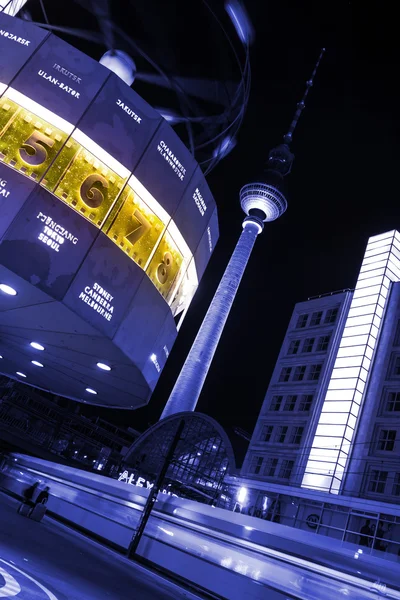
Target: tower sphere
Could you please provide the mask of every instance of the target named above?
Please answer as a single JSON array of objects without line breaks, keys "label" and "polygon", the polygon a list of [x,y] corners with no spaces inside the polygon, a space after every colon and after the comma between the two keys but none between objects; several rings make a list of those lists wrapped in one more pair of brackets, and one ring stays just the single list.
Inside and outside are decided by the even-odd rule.
[{"label": "tower sphere", "polygon": [[275,220],[283,214],[287,208],[287,202],[285,196],[274,186],[270,184],[262,182],[257,182],[244,185],[240,191],[240,203],[243,211],[250,216],[250,211],[255,210],[261,211],[264,216],[262,221],[266,222]]}]

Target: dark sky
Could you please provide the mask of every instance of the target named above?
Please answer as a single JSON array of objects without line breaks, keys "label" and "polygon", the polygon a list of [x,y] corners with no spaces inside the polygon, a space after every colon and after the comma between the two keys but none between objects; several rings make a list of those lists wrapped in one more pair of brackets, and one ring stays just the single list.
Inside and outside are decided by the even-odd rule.
[{"label": "dark sky", "polygon": [[[234,150],[209,176],[208,181],[219,208],[220,239],[149,405],[133,413],[98,410],[100,415],[142,430],[158,419],[241,231],[242,214],[239,204],[239,191],[242,185],[255,179],[261,172],[270,149],[281,142],[322,46],[327,49],[292,144],[296,158],[289,180],[288,211],[280,220],[267,225],[257,242],[237,296],[198,405],[198,410],[214,417],[230,432],[236,426],[252,431],[295,303],[314,295],[354,286],[367,237],[400,226],[400,211],[396,181],[398,156],[397,57],[395,53],[395,24],[390,27],[391,17],[373,9],[354,15],[351,2],[288,1],[270,2],[247,0],[245,4],[255,28],[255,41],[251,49],[252,85],[248,109]],[[187,33],[201,54],[208,42],[207,31],[197,31],[195,24],[188,24]],[[173,23],[175,2],[171,1],[169,15]],[[193,63],[193,75],[201,68]]]},{"label": "dark sky", "polygon": [[[157,419],[184,360],[240,233],[243,215],[239,205],[239,191],[241,186],[257,177],[262,170],[269,149],[281,142],[322,46],[326,46],[327,50],[294,139],[292,148],[296,157],[289,183],[289,209],[279,221],[267,225],[257,242],[234,304],[198,405],[198,410],[214,417],[230,431],[237,425],[252,432],[294,304],[312,295],[353,285],[366,237],[381,227],[377,219],[377,228],[370,217],[361,228],[357,215],[360,207],[360,197],[355,192],[356,171],[362,170],[366,154],[361,124],[356,114],[363,104],[352,84],[352,67],[350,7],[348,3],[328,9],[316,3],[267,3],[254,1],[245,3],[255,27],[256,39],[251,51],[252,67],[252,87],[249,105],[236,148],[210,175],[208,180],[219,208],[220,238],[213,257],[192,304],[163,374],[148,407],[138,411],[128,420],[140,428]],[[372,200],[380,185],[376,177],[364,191]]]}]

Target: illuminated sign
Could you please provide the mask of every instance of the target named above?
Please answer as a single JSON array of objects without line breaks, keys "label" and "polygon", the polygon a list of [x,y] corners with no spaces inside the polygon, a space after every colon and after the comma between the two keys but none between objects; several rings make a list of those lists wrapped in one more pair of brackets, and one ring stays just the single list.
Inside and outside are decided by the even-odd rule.
[{"label": "illuminated sign", "polygon": [[[150,482],[141,476],[137,476],[133,473],[129,473],[127,470],[119,474],[118,481],[122,481],[130,485],[133,485],[139,487],[145,487],[145,489],[149,489],[153,488],[154,484]],[[166,489],[163,489],[158,492],[176,497],[178,497],[177,495],[171,492]]]},{"label": "illuminated sign", "polygon": [[86,303],[91,308],[101,316],[105,318],[107,321],[111,321],[114,310],[112,303],[114,297],[97,283],[94,283],[93,286],[86,286],[79,296],[79,299]]},{"label": "illuminated sign", "polygon": [[40,69],[39,71],[38,69],[38,75],[52,84],[57,86],[62,90],[70,94],[74,97],[78,99],[79,99],[80,95],[80,93],[75,90],[62,81],[59,80],[55,77]]},{"label": "illuminated sign", "polygon": [[207,209],[207,206],[199,189],[197,188],[196,188],[194,193],[193,194],[193,198],[198,209],[201,215],[204,216],[205,213]]},{"label": "illuminated sign", "polygon": [[16,35],[4,30],[0,29],[0,35],[12,41],[16,42],[25,46],[29,46],[30,45],[30,41],[22,38]]},{"label": "illuminated sign", "polygon": [[157,147],[158,151],[181,181],[184,179],[186,172],[185,168],[163,140],[161,140]]},{"label": "illuminated sign", "polygon": [[60,246],[66,241],[68,241],[75,245],[78,243],[78,238],[71,233],[62,226],[55,222],[51,217],[39,212],[37,218],[44,224],[43,229],[38,235],[38,239],[47,245],[51,247],[54,251],[59,252]]},{"label": "illuminated sign", "polygon": [[0,178],[0,197],[4,197],[6,198],[10,195],[10,191],[8,190],[7,189],[7,181],[3,179]]},{"label": "illuminated sign", "polygon": [[69,71],[63,67],[56,63],[53,66],[53,68],[74,81],[79,84],[82,82],[81,78]]},{"label": "illuminated sign", "polygon": [[212,238],[211,235],[211,231],[210,227],[207,227],[207,240],[208,238],[209,250],[211,254],[213,250]]},{"label": "illuminated sign", "polygon": [[119,107],[126,113],[136,121],[139,123],[141,123],[142,118],[138,116],[133,109],[132,109],[121,100],[119,99],[118,98],[116,103],[118,107]]}]

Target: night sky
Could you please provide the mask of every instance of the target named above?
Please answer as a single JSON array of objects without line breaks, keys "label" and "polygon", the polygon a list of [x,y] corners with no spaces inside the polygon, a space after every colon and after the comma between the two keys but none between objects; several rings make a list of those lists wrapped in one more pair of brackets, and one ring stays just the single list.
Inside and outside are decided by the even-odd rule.
[{"label": "night sky", "polygon": [[[257,242],[242,282],[198,405],[198,410],[214,417],[231,433],[236,425],[252,433],[295,302],[315,295],[354,286],[368,236],[400,227],[400,211],[395,182],[398,150],[396,145],[399,129],[396,87],[397,57],[394,50],[396,36],[390,30],[388,16],[375,12],[354,15],[351,2],[266,2],[247,0],[245,4],[255,28],[255,41],[251,49],[252,83],[249,105],[235,148],[209,175],[208,181],[219,208],[220,238],[149,405],[132,413],[92,409],[92,413],[143,430],[158,419],[240,234],[243,215],[239,205],[239,190],[243,185],[259,177],[270,149],[281,142],[322,46],[327,49],[294,137],[292,149],[296,157],[288,182],[289,209],[280,220],[267,225]],[[207,43],[207,34],[188,24],[187,37],[192,35],[200,56]],[[204,66],[199,64],[190,66],[194,74],[204,75]],[[174,2],[170,2],[170,20],[174,19]]]}]

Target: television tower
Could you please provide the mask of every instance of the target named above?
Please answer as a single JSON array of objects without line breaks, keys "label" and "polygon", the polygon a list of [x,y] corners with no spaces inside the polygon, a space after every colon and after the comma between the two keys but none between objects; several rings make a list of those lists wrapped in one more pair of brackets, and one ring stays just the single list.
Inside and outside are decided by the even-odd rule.
[{"label": "television tower", "polygon": [[170,415],[186,411],[194,411],[210,366],[255,242],[257,237],[264,230],[264,222],[274,221],[286,211],[287,201],[284,192],[284,178],[290,173],[294,159],[290,149],[293,133],[303,110],[308,93],[312,85],[325,49],[323,47],[310,79],[306,84],[306,89],[302,99],[298,104],[292,121],[283,143],[270,151],[265,172],[261,181],[247,184],[240,191],[240,200],[241,206],[246,215],[242,224],[243,229],[227,267],[185,362],[160,418],[164,419]]}]

